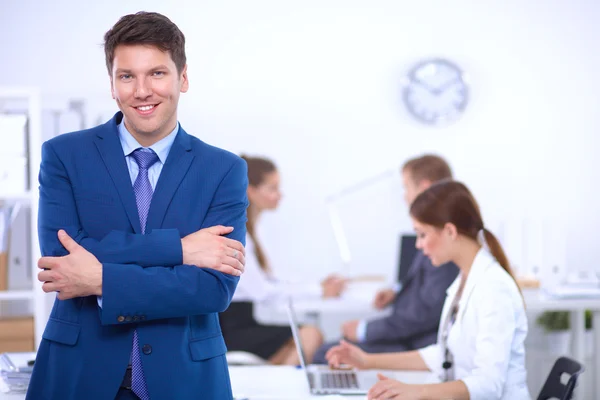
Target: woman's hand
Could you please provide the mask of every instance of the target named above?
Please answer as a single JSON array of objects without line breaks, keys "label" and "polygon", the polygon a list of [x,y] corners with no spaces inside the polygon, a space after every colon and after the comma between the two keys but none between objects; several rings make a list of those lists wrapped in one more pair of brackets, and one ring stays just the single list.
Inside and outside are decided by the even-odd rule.
[{"label": "woman's hand", "polygon": [[333,368],[339,368],[341,364],[346,364],[361,369],[369,368],[368,359],[369,355],[358,347],[349,343],[341,339],[340,344],[329,349],[325,356],[329,364]]},{"label": "woman's hand", "polygon": [[334,297],[339,297],[346,287],[347,279],[335,275],[331,275],[321,282],[321,284],[323,291],[323,298]]},{"label": "woman's hand", "polygon": [[368,400],[422,400],[422,387],[419,385],[406,384],[389,378],[381,374],[378,374],[379,381],[368,391]]}]

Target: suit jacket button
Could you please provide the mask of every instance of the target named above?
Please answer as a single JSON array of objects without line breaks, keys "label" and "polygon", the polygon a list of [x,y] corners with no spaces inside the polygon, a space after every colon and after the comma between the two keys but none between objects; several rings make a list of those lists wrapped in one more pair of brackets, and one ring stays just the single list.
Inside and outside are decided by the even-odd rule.
[{"label": "suit jacket button", "polygon": [[118,322],[124,322],[125,318],[124,316],[118,316],[117,319]]},{"label": "suit jacket button", "polygon": [[152,347],[150,345],[146,344],[142,347],[142,352],[146,355],[148,355],[152,353]]},{"label": "suit jacket button", "polygon": [[130,322],[132,321],[132,317],[130,316],[126,316],[125,319],[126,322]]}]

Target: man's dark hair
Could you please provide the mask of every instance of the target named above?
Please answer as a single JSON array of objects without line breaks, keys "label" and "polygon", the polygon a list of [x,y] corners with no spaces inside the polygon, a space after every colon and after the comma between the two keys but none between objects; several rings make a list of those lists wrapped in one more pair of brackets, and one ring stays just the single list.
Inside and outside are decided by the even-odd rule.
[{"label": "man's dark hair", "polygon": [[181,73],[186,63],[185,46],[185,38],[183,34],[175,24],[165,16],[154,12],[138,12],[138,13],[126,15],[120,18],[118,22],[104,35],[104,45],[106,65],[110,76],[111,76],[115,49],[120,45],[151,45],[156,47],[161,51],[169,53],[177,68],[178,73]]}]

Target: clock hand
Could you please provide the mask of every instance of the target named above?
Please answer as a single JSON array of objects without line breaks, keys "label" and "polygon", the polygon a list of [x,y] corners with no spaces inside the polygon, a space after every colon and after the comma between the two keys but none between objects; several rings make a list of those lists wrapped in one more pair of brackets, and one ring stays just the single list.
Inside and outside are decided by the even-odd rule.
[{"label": "clock hand", "polygon": [[456,78],[455,78],[444,84],[440,87],[437,87],[434,92],[434,94],[439,95],[442,93],[451,86],[455,84],[460,79]]},{"label": "clock hand", "polygon": [[426,89],[431,93],[436,94],[436,88],[429,85],[425,82],[419,79],[414,80],[420,85]]}]

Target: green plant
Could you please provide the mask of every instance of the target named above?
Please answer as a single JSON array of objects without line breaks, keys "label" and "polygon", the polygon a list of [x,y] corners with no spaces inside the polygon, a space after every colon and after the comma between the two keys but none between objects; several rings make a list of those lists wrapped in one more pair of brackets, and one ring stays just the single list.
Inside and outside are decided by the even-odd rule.
[{"label": "green plant", "polygon": [[561,331],[570,329],[570,323],[569,312],[565,311],[546,311],[540,315],[537,319],[537,323],[544,328],[546,332]]},{"label": "green plant", "polygon": [[593,318],[591,310],[586,310],[585,313],[585,326],[586,330],[588,330],[592,329],[592,318]]}]

